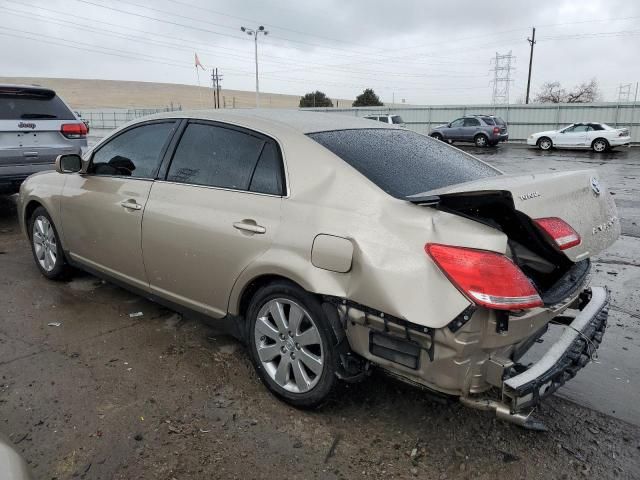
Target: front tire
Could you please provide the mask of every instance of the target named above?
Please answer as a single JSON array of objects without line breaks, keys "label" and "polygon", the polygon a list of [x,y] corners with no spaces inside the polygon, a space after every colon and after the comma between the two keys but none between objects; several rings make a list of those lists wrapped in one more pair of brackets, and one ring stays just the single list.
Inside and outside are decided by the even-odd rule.
[{"label": "front tire", "polygon": [[546,151],[550,150],[553,146],[553,144],[550,138],[546,137],[542,137],[537,141],[537,145],[541,150]]},{"label": "front tire", "polygon": [[317,298],[292,283],[280,281],[268,285],[258,290],[252,299],[247,312],[247,320],[249,324],[247,340],[252,362],[261,380],[270,391],[283,400],[296,407],[305,408],[317,407],[327,399],[335,386],[337,379],[336,375],[338,355],[335,349],[336,341],[330,323]]},{"label": "front tire", "polygon": [[594,152],[600,153],[604,152],[610,148],[609,144],[607,140],[603,138],[596,138],[592,143],[591,147]]},{"label": "front tire", "polygon": [[435,133],[431,134],[431,137],[437,140],[442,141],[444,140],[443,135],[439,133]]},{"label": "front tire", "polygon": [[60,280],[66,278],[70,269],[65,259],[63,249],[59,239],[58,233],[52,220],[46,209],[42,207],[37,207],[29,220],[29,232],[33,256],[36,264],[42,275],[51,280]]}]

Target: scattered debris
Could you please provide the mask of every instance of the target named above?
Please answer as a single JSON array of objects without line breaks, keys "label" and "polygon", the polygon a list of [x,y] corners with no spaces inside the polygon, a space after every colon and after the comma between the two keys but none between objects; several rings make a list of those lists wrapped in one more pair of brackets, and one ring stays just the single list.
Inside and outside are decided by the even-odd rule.
[{"label": "scattered debris", "polygon": [[46,325],[48,326],[53,327],[59,327],[63,324],[60,322],[50,322]]},{"label": "scattered debris", "polygon": [[334,438],[330,448],[327,453],[324,461],[325,463],[334,455],[337,445],[340,440],[342,436],[341,434],[337,434]]},{"label": "scattered debris", "polygon": [[135,441],[142,441],[143,439],[143,435],[139,433],[135,435],[134,438]]},{"label": "scattered debris", "polygon": [[129,317],[132,318],[140,317],[144,315],[144,313],[140,311],[136,312],[133,312],[129,314]]},{"label": "scattered debris", "polygon": [[293,444],[293,448],[298,449],[303,447],[303,443],[299,440],[296,440]]}]

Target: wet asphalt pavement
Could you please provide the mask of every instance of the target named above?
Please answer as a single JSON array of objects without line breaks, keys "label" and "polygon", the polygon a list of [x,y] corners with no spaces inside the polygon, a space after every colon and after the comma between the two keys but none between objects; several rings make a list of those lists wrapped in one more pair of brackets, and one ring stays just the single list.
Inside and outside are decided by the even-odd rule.
[{"label": "wet asphalt pavement", "polygon": [[0,432],[9,437],[30,464],[37,478],[156,479],[241,478],[499,478],[640,478],[640,148],[598,155],[588,152],[539,152],[512,144],[493,149],[464,148],[508,173],[597,168],[615,195],[624,231],[619,241],[594,262],[593,284],[607,285],[614,295],[609,325],[597,359],[534,413],[551,428],[547,433],[529,432],[496,420],[493,415],[435,401],[421,391],[376,374],[360,384],[343,386],[326,408],[311,412],[292,409],[272,397],[259,383],[240,344],[199,322],[179,315],[89,275],[77,274],[70,282],[47,282],[38,272],[16,222],[14,198],[0,197]]}]

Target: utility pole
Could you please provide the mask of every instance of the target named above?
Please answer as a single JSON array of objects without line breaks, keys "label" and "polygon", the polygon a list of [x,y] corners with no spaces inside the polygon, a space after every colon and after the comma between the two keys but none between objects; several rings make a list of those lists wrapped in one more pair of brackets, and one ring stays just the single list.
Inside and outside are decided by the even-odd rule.
[{"label": "utility pole", "polygon": [[220,82],[222,79],[222,75],[220,75],[219,76],[217,66],[215,70],[216,82],[216,98],[217,106],[216,108],[220,109]]},{"label": "utility pole", "polygon": [[260,106],[259,86],[258,67],[258,37],[259,33],[266,35],[269,33],[262,25],[255,29],[250,29],[243,26],[241,27],[241,31],[246,33],[249,35],[254,37],[254,45],[255,67],[256,93],[256,107]]},{"label": "utility pole", "polygon": [[492,81],[493,85],[492,104],[509,104],[509,95],[510,85],[513,80],[511,78],[511,71],[515,69],[512,65],[515,61],[515,57],[513,56],[511,51],[507,54],[501,55],[496,52],[495,59],[491,59],[494,67],[490,70],[494,72],[494,78]]},{"label": "utility pole", "polygon": [[217,94],[216,89],[216,77],[215,68],[212,68],[211,79],[213,91],[213,97],[214,103],[213,101],[214,110],[216,107],[216,102],[217,104],[216,97]]},{"label": "utility pole", "polygon": [[530,55],[529,64],[528,77],[526,93],[526,97],[525,104],[528,104],[529,102],[530,87],[532,67],[532,60],[533,56],[534,46],[536,42],[535,39],[535,34],[536,30],[534,26],[532,29],[532,37],[526,40],[530,43]]}]

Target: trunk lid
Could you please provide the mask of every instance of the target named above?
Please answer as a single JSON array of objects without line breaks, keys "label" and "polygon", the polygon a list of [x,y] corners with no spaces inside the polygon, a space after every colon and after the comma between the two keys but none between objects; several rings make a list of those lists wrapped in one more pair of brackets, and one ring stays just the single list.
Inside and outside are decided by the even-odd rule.
[{"label": "trunk lid", "polygon": [[551,217],[557,217],[568,223],[581,237],[580,244],[562,251],[571,261],[576,262],[597,254],[612,244],[620,234],[620,224],[614,200],[606,187],[602,184],[595,170],[576,171],[521,175],[502,175],[456,185],[413,196],[418,198],[441,197],[480,194],[491,192],[507,192],[512,198],[515,209],[532,219]]}]

